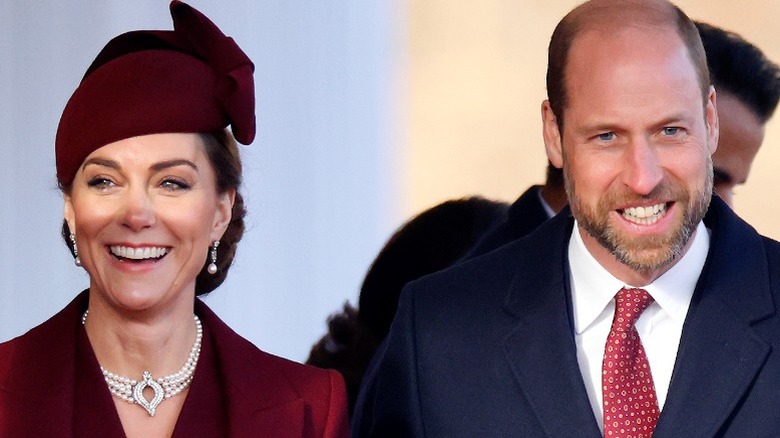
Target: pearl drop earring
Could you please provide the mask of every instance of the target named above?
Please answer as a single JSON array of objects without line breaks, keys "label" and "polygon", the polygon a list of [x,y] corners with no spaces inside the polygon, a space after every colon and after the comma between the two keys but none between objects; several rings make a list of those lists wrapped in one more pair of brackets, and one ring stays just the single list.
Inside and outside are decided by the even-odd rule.
[{"label": "pearl drop earring", "polygon": [[79,256],[76,240],[75,234],[71,233],[69,237],[72,243],[74,256],[75,257],[74,262],[77,267],[81,267],[82,263]]},{"label": "pearl drop earring", "polygon": [[217,258],[217,249],[221,241],[217,240],[213,244],[210,251],[211,262],[207,268],[207,272],[212,275],[216,274],[218,268],[216,264]]}]

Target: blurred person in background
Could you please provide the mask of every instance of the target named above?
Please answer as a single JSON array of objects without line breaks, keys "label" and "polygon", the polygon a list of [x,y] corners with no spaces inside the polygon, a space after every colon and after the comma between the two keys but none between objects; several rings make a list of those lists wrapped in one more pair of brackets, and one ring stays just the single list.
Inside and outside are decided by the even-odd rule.
[{"label": "blurred person in background", "polygon": [[375,351],[387,335],[398,305],[398,299],[405,284],[426,275],[446,268],[460,259],[482,235],[489,226],[507,213],[507,204],[488,200],[480,197],[471,197],[447,201],[422,212],[410,219],[394,232],[371,264],[362,284],[357,309],[346,302],[342,312],[332,315],[328,321],[328,332],[312,348],[307,363],[318,367],[335,369],[343,374],[346,383],[351,413],[364,374]]},{"label": "blurred person in background", "polygon": [[780,98],[780,69],[777,64],[767,58],[761,50],[737,34],[702,22],[696,22],[705,49],[711,80],[718,94],[717,106],[720,123],[720,135],[717,149],[713,156],[714,178],[714,192],[733,208],[735,187],[744,184],[747,180],[752,163],[763,142],[766,125],[774,113]]}]

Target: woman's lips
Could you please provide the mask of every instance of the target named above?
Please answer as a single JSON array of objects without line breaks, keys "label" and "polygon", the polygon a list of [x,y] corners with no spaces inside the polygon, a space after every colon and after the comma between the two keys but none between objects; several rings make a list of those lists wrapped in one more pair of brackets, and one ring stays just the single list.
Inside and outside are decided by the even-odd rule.
[{"label": "woman's lips", "polygon": [[109,247],[109,249],[112,255],[121,260],[141,261],[150,260],[157,260],[162,258],[169,252],[170,248],[166,247],[149,246],[139,247],[134,247],[119,245],[113,245]]}]

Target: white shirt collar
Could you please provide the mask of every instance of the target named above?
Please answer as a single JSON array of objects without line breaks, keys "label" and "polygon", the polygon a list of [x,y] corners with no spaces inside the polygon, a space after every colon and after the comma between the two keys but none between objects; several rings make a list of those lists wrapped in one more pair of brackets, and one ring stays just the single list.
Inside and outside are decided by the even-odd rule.
[{"label": "white shirt collar", "polygon": [[[599,264],[586,248],[578,230],[578,225],[575,221],[570,240],[568,251],[575,331],[579,335],[590,326],[599,317],[618,291],[624,287],[634,287],[621,282]],[[698,226],[691,246],[681,259],[671,268],[652,283],[643,287],[654,299],[664,312],[681,324],[686,317],[688,306],[707,257],[709,246],[709,232],[701,221]]]}]

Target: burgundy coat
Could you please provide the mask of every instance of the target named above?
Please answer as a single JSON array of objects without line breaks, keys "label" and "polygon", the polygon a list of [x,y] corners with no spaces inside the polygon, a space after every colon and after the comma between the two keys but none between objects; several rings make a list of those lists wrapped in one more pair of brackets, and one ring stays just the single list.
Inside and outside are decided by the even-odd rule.
[{"label": "burgundy coat", "polygon": [[[173,436],[288,437],[348,437],[346,396],[342,378],[337,372],[309,367],[265,353],[231,330],[201,300],[196,300],[196,313],[203,322],[204,336],[201,354],[194,378],[177,423]],[[124,436],[116,410],[81,322],[81,317],[89,302],[85,291],[52,318],[21,336],[0,345],[0,436],[105,437]]]}]

